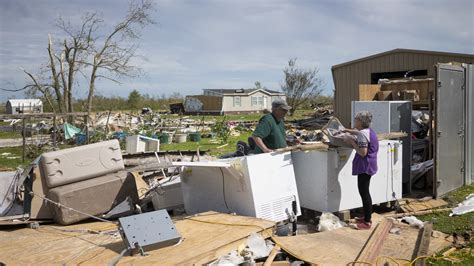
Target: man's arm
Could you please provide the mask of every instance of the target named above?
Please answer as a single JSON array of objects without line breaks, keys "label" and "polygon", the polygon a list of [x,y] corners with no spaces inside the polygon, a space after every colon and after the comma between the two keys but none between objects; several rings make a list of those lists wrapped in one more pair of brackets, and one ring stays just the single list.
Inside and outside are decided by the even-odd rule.
[{"label": "man's arm", "polygon": [[274,151],[270,149],[266,146],[261,138],[257,136],[252,136],[252,137],[254,140],[256,144],[264,153],[268,153]]}]

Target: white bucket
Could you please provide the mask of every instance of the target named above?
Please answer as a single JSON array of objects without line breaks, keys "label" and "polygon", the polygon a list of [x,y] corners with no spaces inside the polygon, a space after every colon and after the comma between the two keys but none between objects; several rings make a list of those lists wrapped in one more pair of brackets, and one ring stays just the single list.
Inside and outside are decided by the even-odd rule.
[{"label": "white bucket", "polygon": [[182,143],[186,142],[187,138],[187,134],[177,133],[176,135],[175,133],[174,140],[177,143]]}]

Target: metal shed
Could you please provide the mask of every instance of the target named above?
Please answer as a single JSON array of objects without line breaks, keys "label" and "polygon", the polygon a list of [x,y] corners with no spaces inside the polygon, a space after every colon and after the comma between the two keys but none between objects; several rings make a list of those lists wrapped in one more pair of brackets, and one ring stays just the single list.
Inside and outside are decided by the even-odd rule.
[{"label": "metal shed", "polygon": [[33,113],[42,113],[43,111],[43,104],[41,100],[39,99],[11,99],[7,101],[6,106],[6,113],[9,114],[14,114]]},{"label": "metal shed", "polygon": [[435,78],[435,64],[440,63],[457,62],[474,64],[474,54],[467,54],[440,52],[405,49],[395,49],[389,51],[354,60],[333,66],[332,71],[335,90],[335,114],[345,126],[349,126],[351,119],[351,102],[359,100],[359,84],[377,84],[379,79],[390,78],[398,78],[406,76],[421,78]]}]

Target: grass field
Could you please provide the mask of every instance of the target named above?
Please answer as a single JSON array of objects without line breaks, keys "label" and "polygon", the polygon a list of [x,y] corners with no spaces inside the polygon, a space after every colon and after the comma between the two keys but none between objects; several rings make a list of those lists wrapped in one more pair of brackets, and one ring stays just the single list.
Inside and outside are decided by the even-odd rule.
[{"label": "grass field", "polygon": [[[206,138],[202,138],[200,142],[191,142],[189,141],[184,143],[160,144],[160,150],[166,151],[167,150],[195,150],[198,148],[201,150],[211,150],[210,155],[219,155],[236,151],[236,143],[240,140],[247,142],[248,137],[251,135],[251,132],[241,132],[239,136],[230,136],[228,143],[221,143],[216,139]],[[225,145],[223,144],[227,144],[226,146],[219,148],[218,147]]]},{"label": "grass field", "polygon": [[[467,233],[472,240],[474,228],[474,212],[469,213],[459,216],[449,216],[449,211],[419,216],[417,218],[423,221],[429,221],[433,223],[433,229],[448,234],[456,234],[460,237]],[[458,203],[462,202],[465,198],[467,196],[474,192],[474,184],[462,187],[450,193],[442,198],[448,202],[448,207],[456,207]],[[451,256],[452,257],[461,261],[459,265],[474,265],[474,244],[472,241],[468,241],[465,249],[455,251]],[[430,261],[435,265],[454,265],[448,261],[437,260],[435,261]]]},{"label": "grass field", "polygon": [[15,170],[18,166],[22,165],[22,147],[4,147],[0,148],[0,171],[6,171]]},{"label": "grass field", "polygon": [[6,139],[21,138],[21,133],[17,132],[1,132],[0,130],[0,139]]}]

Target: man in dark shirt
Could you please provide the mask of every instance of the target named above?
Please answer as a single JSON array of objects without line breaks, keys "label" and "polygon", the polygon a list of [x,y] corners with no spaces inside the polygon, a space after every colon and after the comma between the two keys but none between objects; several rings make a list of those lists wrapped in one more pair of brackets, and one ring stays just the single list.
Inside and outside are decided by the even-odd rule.
[{"label": "man in dark shirt", "polygon": [[255,142],[256,146],[254,153],[257,154],[262,153],[266,153],[271,152],[276,149],[283,148],[287,146],[285,129],[284,122],[284,118],[287,113],[291,108],[283,99],[279,99],[272,102],[272,113],[264,115],[260,120],[252,136]]}]

